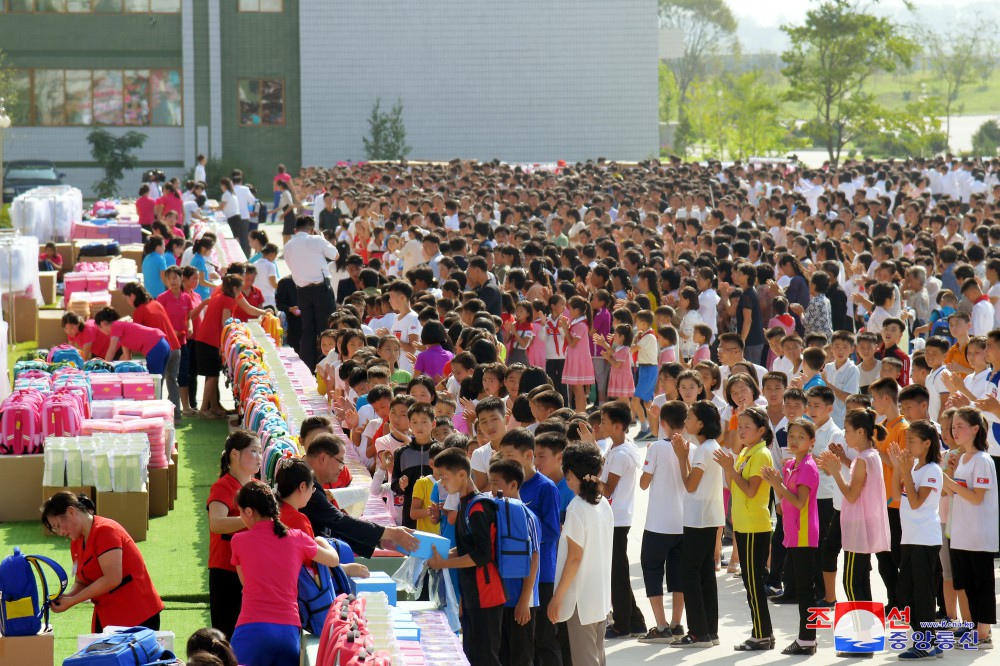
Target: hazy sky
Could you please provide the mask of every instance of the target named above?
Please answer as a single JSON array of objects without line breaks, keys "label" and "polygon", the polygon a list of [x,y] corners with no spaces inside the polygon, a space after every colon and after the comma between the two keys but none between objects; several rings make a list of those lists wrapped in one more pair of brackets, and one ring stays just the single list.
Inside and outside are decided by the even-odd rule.
[{"label": "hazy sky", "polygon": [[[811,4],[800,0],[731,0],[728,5],[740,20],[751,19],[761,26],[777,26],[785,22],[800,23]],[[921,8],[939,8],[943,5],[948,5],[954,7],[961,7],[971,4],[979,4],[982,0],[952,0],[944,2],[940,0],[912,0],[919,14]],[[878,6],[889,12],[901,12],[905,11],[904,3],[900,0],[882,0]]]}]

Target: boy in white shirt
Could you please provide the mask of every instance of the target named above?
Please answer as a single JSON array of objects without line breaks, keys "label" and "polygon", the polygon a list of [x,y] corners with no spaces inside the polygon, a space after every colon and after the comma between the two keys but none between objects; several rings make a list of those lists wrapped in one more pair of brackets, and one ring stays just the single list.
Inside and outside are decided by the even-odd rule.
[{"label": "boy in white shirt", "polygon": [[846,401],[848,397],[860,391],[860,371],[850,358],[855,350],[855,338],[853,334],[847,331],[835,331],[832,336],[830,349],[834,360],[826,364],[823,374],[824,381],[833,391],[835,396],[834,409],[831,417],[838,428],[843,428],[846,411]]},{"label": "boy in white shirt", "polygon": [[[646,593],[652,608],[656,623],[639,642],[669,644],[685,635],[681,620],[684,602],[680,564],[680,554],[683,531],[683,513],[675,510],[662,510],[663,507],[678,507],[682,505],[686,490],[680,475],[678,459],[673,449],[672,438],[675,433],[682,433],[687,416],[687,405],[680,401],[668,401],[660,409],[659,414],[661,439],[650,444],[647,450],[639,482],[641,490],[649,490],[648,510],[642,541],[641,562]],[[672,615],[669,624],[666,619],[663,598],[663,580],[666,572],[667,590],[672,594]]]},{"label": "boy in white shirt", "polygon": [[611,590],[613,624],[608,627],[606,637],[611,639],[632,636],[644,636],[647,632],[645,620],[636,603],[630,582],[628,552],[628,535],[633,517],[636,486],[642,458],[635,444],[626,438],[626,432],[631,421],[631,410],[625,401],[614,401],[601,406],[602,430],[610,437],[612,445],[606,455],[601,474],[604,496],[610,501],[614,520],[614,534],[612,551]]}]

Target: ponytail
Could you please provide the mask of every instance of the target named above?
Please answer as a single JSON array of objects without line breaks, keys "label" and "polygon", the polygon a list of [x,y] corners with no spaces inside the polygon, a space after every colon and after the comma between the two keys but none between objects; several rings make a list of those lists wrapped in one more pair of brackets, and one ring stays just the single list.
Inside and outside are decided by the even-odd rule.
[{"label": "ponytail", "polygon": [[594,443],[579,443],[567,446],[563,451],[562,466],[564,473],[572,472],[579,482],[578,496],[589,504],[597,505],[601,498],[601,484],[600,479],[602,460],[600,449]]},{"label": "ponytail", "polygon": [[50,518],[64,515],[71,507],[82,513],[88,513],[96,516],[96,507],[93,501],[84,493],[76,494],[66,491],[60,491],[49,498],[43,505],[41,519],[42,523],[49,531],[53,531],[49,522]]},{"label": "ponytail", "polygon": [[248,430],[238,429],[230,433],[226,440],[220,463],[220,470],[219,479],[230,473],[230,459],[232,451],[243,451],[259,441],[257,436]]},{"label": "ponytail", "polygon": [[311,487],[315,478],[311,468],[304,460],[297,458],[285,458],[278,461],[275,479],[275,492],[280,500],[284,500],[297,491],[303,482]]},{"label": "ponytail", "polygon": [[759,407],[748,407],[741,416],[746,416],[751,419],[757,428],[763,428],[764,432],[761,439],[769,448],[774,440],[774,435],[770,425],[770,420],[765,411]]},{"label": "ponytail", "polygon": [[279,538],[285,537],[289,530],[280,520],[280,511],[278,501],[269,487],[259,480],[251,480],[243,486],[237,494],[236,501],[240,509],[251,509],[263,518],[272,520],[275,535]]},{"label": "ponytail", "polygon": [[866,436],[870,441],[883,440],[887,435],[887,431],[883,426],[877,423],[877,415],[875,411],[869,407],[862,410],[854,410],[847,413],[845,417],[845,424],[853,428],[864,430]]}]

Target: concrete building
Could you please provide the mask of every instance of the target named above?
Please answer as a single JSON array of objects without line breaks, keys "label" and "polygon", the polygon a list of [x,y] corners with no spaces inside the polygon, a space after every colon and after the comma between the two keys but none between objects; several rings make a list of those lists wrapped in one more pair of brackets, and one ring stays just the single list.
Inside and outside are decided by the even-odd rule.
[{"label": "concrete building", "polygon": [[[362,141],[373,103],[380,97],[385,108],[401,100],[412,159],[474,158],[532,162],[598,157],[634,160],[657,154],[657,62],[659,48],[655,0],[569,0],[486,2],[482,0],[376,0],[337,2],[326,0],[0,0],[0,46],[13,73],[19,101],[9,107],[15,126],[5,133],[5,159],[53,159],[73,184],[88,192],[100,174],[85,136],[96,125],[114,132],[141,131],[149,137],[139,153],[140,169],[159,168],[178,177],[190,170],[198,152],[242,168],[268,199],[275,165],[283,161],[293,173],[302,165],[324,165],[365,158]],[[122,190],[131,194],[139,174],[127,174]]]}]

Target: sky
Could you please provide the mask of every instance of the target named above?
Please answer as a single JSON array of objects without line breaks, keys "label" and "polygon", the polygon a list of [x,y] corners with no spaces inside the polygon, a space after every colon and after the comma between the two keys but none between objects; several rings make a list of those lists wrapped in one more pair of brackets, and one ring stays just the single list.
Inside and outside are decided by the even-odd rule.
[{"label": "sky", "polygon": [[[729,0],[728,4],[740,23],[737,34],[746,53],[767,52],[778,52],[787,46],[787,39],[778,29],[782,23],[800,24],[812,3],[801,0]],[[883,0],[876,5],[877,12],[887,14],[900,21],[908,23],[916,21],[932,25],[956,19],[962,20],[984,15],[1000,17],[1000,10],[992,0],[912,0],[917,15],[910,14],[902,0]]]}]

